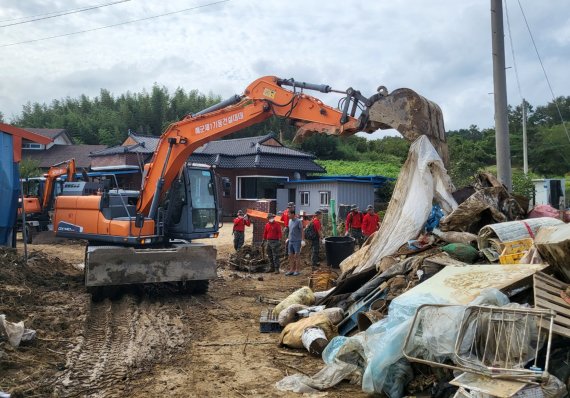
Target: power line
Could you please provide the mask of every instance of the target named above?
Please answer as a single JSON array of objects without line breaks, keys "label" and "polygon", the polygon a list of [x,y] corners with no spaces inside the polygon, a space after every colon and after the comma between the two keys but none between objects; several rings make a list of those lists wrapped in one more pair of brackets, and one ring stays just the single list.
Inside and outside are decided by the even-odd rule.
[{"label": "power line", "polygon": [[564,130],[570,143],[570,134],[567,129],[565,121],[562,115],[553,90],[541,58],[536,45],[533,35],[528,22],[520,0],[517,0],[520,9],[532,42],[534,48],[536,53],[543,72],[552,96],[553,102],[556,108],[564,129]]},{"label": "power line", "polygon": [[205,4],[176,11],[160,14],[152,16],[118,23],[104,26],[96,28],[73,32],[47,37],[24,41],[19,42],[0,45],[0,48],[8,47],[23,44],[25,44],[42,41],[68,36],[91,32],[119,26],[133,23],[157,18],[203,8],[219,4],[231,1],[232,0],[221,0],[214,2]]},{"label": "power line", "polygon": [[49,15],[57,14],[66,12],[70,11],[81,10],[87,8],[85,5],[84,7],[80,7],[76,8],[57,11],[54,11],[46,13],[31,15],[21,17],[11,18],[0,20],[0,22],[4,22],[20,20],[24,19],[33,18]]},{"label": "power line", "polygon": [[520,97],[521,97],[521,102],[524,101],[524,96],[523,98],[520,82],[517,65],[513,43],[511,30],[509,16],[508,5],[507,7],[508,1],[505,1],[505,6],[506,16],[507,26],[509,34],[509,41],[511,49],[511,54],[513,59],[513,63],[515,74],[518,89]]},{"label": "power line", "polygon": [[130,1],[131,0],[122,0],[113,2],[94,6],[77,9],[59,12],[59,13],[55,12],[36,16],[37,17],[23,17],[26,18],[35,18],[25,21],[15,22],[10,24],[0,25],[0,28],[29,23],[32,22],[48,19],[62,16],[77,13],[91,10],[105,7],[113,5]]}]

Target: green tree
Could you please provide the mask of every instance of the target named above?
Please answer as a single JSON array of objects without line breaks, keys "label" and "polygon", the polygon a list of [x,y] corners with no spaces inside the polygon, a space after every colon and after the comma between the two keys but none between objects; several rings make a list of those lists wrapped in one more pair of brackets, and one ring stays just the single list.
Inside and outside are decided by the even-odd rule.
[{"label": "green tree", "polygon": [[42,173],[39,167],[39,161],[28,158],[22,158],[19,165],[20,178],[38,177],[42,175]]},{"label": "green tree", "polygon": [[315,134],[302,141],[300,144],[300,149],[306,152],[312,153],[319,159],[327,160],[328,159],[337,159],[339,156],[339,141],[337,137],[330,136],[322,134]]}]

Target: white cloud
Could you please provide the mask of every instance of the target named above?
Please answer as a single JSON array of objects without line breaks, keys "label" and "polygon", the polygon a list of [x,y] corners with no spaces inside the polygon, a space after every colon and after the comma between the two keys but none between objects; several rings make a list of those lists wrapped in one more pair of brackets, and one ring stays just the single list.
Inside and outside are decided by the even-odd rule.
[{"label": "white cloud", "polygon": [[[386,85],[390,90],[408,86],[442,106],[447,129],[459,129],[473,124],[489,128],[493,123],[492,70],[489,2],[475,0],[426,2],[422,0],[361,2],[333,1],[275,1],[233,0],[226,3],[197,10],[97,31],[27,44],[0,48],[0,109],[8,118],[20,112],[22,105],[29,101],[49,102],[66,96],[97,95],[102,87],[117,95],[128,90],[135,91],[151,87],[155,82],[172,90],[179,86],[227,96],[240,92],[255,78],[268,74],[325,84],[341,89],[351,86],[372,95],[378,85]],[[205,4],[205,0],[173,0],[166,2],[132,1],[87,12],[1,29],[0,45],[94,28]],[[540,2],[527,0],[522,3],[556,95],[570,95],[570,82],[567,78],[570,44],[569,20],[566,0]],[[508,0],[511,27],[523,95],[534,105],[546,104],[551,98],[516,1]],[[53,2],[5,0],[0,11],[0,20],[91,5],[91,0],[57,1]],[[513,69],[508,69],[509,103],[520,102]],[[512,66],[509,43],[506,37],[507,65]],[[324,98],[327,103],[336,105],[337,97]]]}]

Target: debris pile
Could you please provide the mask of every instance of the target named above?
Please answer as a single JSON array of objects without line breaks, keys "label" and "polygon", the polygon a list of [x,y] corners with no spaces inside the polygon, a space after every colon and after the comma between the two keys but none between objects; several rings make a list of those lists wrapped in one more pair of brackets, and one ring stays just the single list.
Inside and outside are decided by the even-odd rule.
[{"label": "debris pile", "polygon": [[244,245],[236,252],[230,255],[229,265],[236,270],[248,272],[263,272],[269,265],[269,261],[264,251],[264,247],[255,247],[251,245]]},{"label": "debris pile", "polygon": [[[35,251],[30,252],[27,263],[14,249],[0,248],[0,366],[2,377],[2,385],[0,389],[6,389],[12,392],[12,396],[52,396],[55,374],[65,366],[65,356],[61,353],[71,349],[71,340],[82,327],[84,309],[90,299],[84,291],[82,272],[63,260]],[[25,391],[24,395],[17,394]]]},{"label": "debris pile", "polygon": [[283,302],[273,311],[284,327],[279,344],[293,348],[304,348],[312,354],[322,354],[324,368],[314,376],[298,375],[287,376],[276,384],[277,390],[312,393],[334,386],[344,380],[359,383],[366,393],[384,393],[391,398],[413,395],[434,395],[464,397],[567,396],[570,385],[570,363],[560,366],[560,357],[570,358],[570,227],[558,217],[527,217],[527,202],[511,195],[489,172],[479,174],[475,185],[456,193],[440,158],[427,138],[421,136],[412,145],[380,230],[358,251],[341,263],[341,274],[333,288],[324,292],[303,289],[305,299],[315,296],[315,300]]}]

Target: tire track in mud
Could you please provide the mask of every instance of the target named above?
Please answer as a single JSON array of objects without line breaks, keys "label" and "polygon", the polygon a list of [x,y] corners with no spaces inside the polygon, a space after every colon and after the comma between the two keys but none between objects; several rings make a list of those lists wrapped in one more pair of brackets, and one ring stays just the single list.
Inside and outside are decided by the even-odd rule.
[{"label": "tire track in mud", "polygon": [[132,295],[125,295],[120,300],[114,301],[107,299],[99,303],[89,302],[84,330],[75,348],[67,355],[66,368],[59,376],[56,384],[55,395],[63,397],[123,397],[129,389],[129,381],[133,376],[146,370],[151,365],[164,359],[169,355],[185,346],[187,326],[181,321],[185,311],[177,311],[182,303],[171,302],[142,300]]}]

